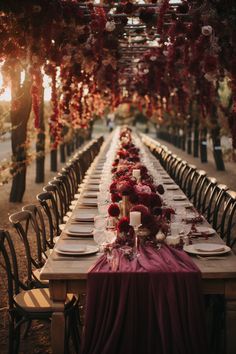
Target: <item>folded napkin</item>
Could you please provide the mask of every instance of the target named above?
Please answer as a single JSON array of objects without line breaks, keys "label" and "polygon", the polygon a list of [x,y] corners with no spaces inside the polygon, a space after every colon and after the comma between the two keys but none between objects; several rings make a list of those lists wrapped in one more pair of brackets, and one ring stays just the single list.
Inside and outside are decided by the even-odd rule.
[{"label": "folded napkin", "polygon": [[202,243],[204,244],[198,244],[194,245],[194,247],[197,251],[204,252],[220,252],[225,250],[225,246],[221,244],[206,244]]}]

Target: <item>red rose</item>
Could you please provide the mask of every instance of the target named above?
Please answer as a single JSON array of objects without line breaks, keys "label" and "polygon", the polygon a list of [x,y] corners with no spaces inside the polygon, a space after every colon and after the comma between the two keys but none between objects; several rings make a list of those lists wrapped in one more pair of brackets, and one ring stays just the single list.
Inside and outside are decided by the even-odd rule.
[{"label": "red rose", "polygon": [[121,218],[117,225],[117,228],[119,232],[123,232],[125,233],[129,232],[130,227],[129,223],[129,219],[127,217],[123,217],[122,220]]},{"label": "red rose", "polygon": [[117,184],[115,181],[111,183],[110,188],[110,193],[116,193],[117,189]]},{"label": "red rose", "polygon": [[112,193],[111,195],[111,199],[113,203],[119,202],[122,198],[120,194],[116,193]]},{"label": "red rose", "polygon": [[120,213],[120,210],[118,205],[114,203],[110,205],[108,209],[108,214],[113,217],[118,217]]}]

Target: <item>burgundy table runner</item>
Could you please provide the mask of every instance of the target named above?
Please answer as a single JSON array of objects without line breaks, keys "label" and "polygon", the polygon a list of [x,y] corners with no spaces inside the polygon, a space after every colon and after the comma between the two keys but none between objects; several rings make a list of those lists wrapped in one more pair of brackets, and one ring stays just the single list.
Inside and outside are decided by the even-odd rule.
[{"label": "burgundy table runner", "polygon": [[207,344],[203,300],[201,292],[201,278],[199,270],[188,255],[181,251],[163,245],[159,251],[151,246],[141,247],[139,257],[130,262],[121,250],[115,250],[116,270],[110,270],[105,254],[100,258],[88,275],[85,325],[82,352],[84,354],[207,354]]}]

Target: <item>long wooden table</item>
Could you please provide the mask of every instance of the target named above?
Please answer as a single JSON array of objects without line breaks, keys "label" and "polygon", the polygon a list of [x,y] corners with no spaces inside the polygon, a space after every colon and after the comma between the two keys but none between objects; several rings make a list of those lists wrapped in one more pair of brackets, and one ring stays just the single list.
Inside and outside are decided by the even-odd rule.
[{"label": "long wooden table", "polygon": [[[90,268],[98,258],[99,254],[88,256],[79,257],[73,256],[69,257],[59,256],[53,251],[45,265],[41,273],[41,280],[49,280],[50,296],[54,305],[54,310],[52,318],[51,328],[52,348],[54,354],[60,354],[64,352],[64,330],[65,326],[64,311],[64,305],[67,293],[73,293],[77,294],[86,292],[86,282],[88,273]],[[236,257],[232,252],[219,260],[205,260],[192,257],[194,261],[200,270],[202,275],[202,290],[203,294],[222,294],[225,298],[226,324],[226,354],[236,354]],[[63,231],[58,242],[74,242]],[[219,235],[209,238],[209,242],[222,242]],[[94,244],[93,239],[86,239],[87,244]]]}]

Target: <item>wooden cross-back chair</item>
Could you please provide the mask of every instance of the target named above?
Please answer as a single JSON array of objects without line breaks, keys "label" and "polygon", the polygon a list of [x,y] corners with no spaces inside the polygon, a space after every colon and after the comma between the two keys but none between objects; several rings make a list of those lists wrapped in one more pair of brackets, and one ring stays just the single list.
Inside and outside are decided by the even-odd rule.
[{"label": "wooden cross-back chair", "polygon": [[211,190],[211,192],[208,203],[208,207],[206,213],[207,213],[206,217],[208,221],[208,222],[212,224],[213,228],[219,229],[218,220],[219,214],[220,216],[219,210],[223,207],[223,203],[225,195],[225,193],[228,189],[228,187],[224,184],[216,184]]},{"label": "wooden cross-back chair", "polygon": [[60,183],[59,181],[55,181],[51,180],[53,181],[49,181],[49,184],[43,187],[43,191],[46,192],[52,193],[53,196],[57,207],[57,211],[59,219],[59,223],[63,223],[63,218],[65,214],[66,207],[65,206],[65,196],[61,187],[60,188]]},{"label": "wooden cross-back chair", "polygon": [[220,234],[221,236],[225,241],[228,246],[233,247],[236,242],[236,192],[231,190],[227,190],[224,196],[225,197],[223,214],[222,214],[220,226]]},{"label": "wooden cross-back chair", "polygon": [[26,259],[26,276],[24,282],[27,286],[31,288],[36,287],[43,287],[48,286],[48,282],[41,282],[39,278],[39,271],[45,262],[45,258],[43,257],[45,240],[42,238],[46,235],[40,231],[38,224],[34,216],[30,211],[25,210],[14,213],[10,215],[9,219],[14,228],[15,228],[24,248],[24,252]]},{"label": "wooden cross-back chair", "polygon": [[207,211],[209,207],[209,203],[211,202],[211,199],[210,199],[213,194],[215,187],[216,189],[217,182],[216,178],[207,176],[203,179],[202,180],[199,189],[199,193],[196,207],[202,214],[206,216]]},{"label": "wooden cross-back chair", "polygon": [[[54,309],[52,301],[50,299],[49,289],[45,288],[31,288],[24,284],[19,279],[19,273],[22,271],[18,267],[17,255],[9,232],[4,230],[0,230],[0,267],[4,268],[7,287],[9,322],[8,354],[17,354],[19,351],[21,329],[22,325],[30,326],[32,320],[50,320]],[[79,323],[78,308],[78,299],[72,294],[68,294],[65,302],[64,313],[66,320],[66,333],[65,352],[69,353],[69,337],[71,336],[74,346],[75,352],[78,353],[80,346],[80,339],[78,327]]]},{"label": "wooden cross-back chair", "polygon": [[43,192],[39,194],[36,197],[42,207],[48,223],[47,225],[49,230],[49,234],[47,239],[47,243],[50,249],[54,247],[54,238],[58,237],[60,234],[60,227],[59,229],[60,220],[58,208],[54,197],[52,193],[53,192]]}]

